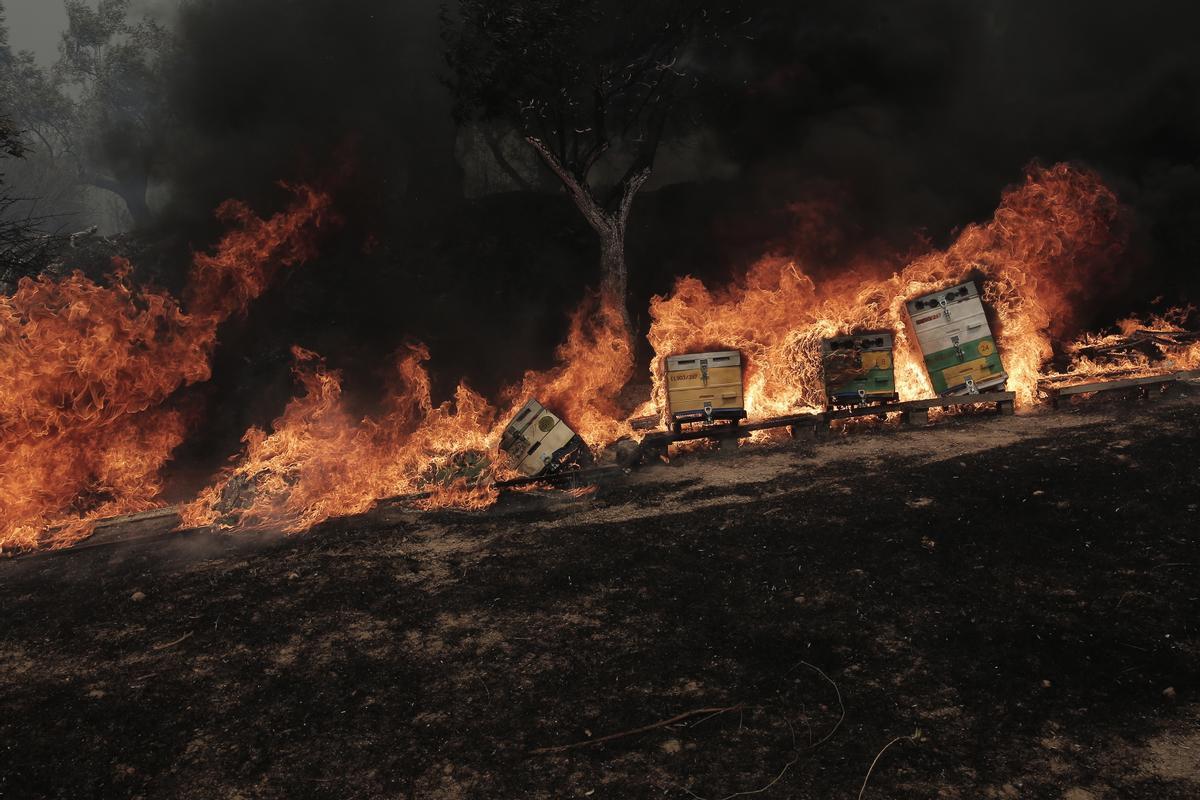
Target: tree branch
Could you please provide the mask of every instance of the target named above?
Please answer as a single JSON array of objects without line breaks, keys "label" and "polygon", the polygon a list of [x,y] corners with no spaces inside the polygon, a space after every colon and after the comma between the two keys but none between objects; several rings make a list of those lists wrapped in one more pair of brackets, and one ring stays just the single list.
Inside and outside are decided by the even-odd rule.
[{"label": "tree branch", "polygon": [[570,172],[544,142],[534,136],[527,136],[526,140],[538,153],[546,164],[565,186],[574,203],[597,232],[607,234],[612,231],[615,220],[595,201],[587,187]]},{"label": "tree branch", "polygon": [[623,192],[618,204],[616,215],[616,223],[622,231],[625,229],[634,198],[651,175],[652,171],[651,167],[647,166],[624,181],[622,185]]},{"label": "tree branch", "polygon": [[535,188],[510,162],[500,146],[501,137],[495,135],[491,129],[484,126],[481,132],[483,138],[495,160],[502,170],[506,174],[515,182],[521,190],[532,192]]}]

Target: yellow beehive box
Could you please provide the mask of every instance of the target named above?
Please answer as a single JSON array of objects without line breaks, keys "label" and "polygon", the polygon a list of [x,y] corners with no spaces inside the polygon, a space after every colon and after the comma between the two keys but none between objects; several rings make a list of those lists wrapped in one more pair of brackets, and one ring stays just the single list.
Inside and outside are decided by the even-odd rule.
[{"label": "yellow beehive box", "polygon": [[670,356],[666,360],[666,373],[669,415],[675,428],[686,422],[711,422],[720,419],[734,423],[747,416],[744,407],[742,361],[738,351],[720,351],[714,352]]}]

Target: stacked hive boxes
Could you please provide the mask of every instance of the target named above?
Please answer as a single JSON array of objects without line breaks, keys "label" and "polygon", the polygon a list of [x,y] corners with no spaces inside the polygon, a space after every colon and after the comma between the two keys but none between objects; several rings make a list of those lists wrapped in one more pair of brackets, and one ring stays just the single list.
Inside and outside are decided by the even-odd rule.
[{"label": "stacked hive boxes", "polygon": [[502,435],[500,446],[507,454],[516,469],[525,475],[532,477],[555,472],[571,463],[588,460],[589,455],[585,444],[566,423],[545,408],[535,399],[530,399],[509,424]]},{"label": "stacked hive boxes", "polygon": [[860,404],[892,402],[897,399],[894,375],[892,334],[887,331],[869,331],[823,340],[822,345],[822,357],[827,401],[831,407]]},{"label": "stacked hive boxes", "polygon": [[906,302],[906,311],[935,390],[940,395],[970,394],[989,389],[1002,389],[1007,379],[976,285],[973,281]]},{"label": "stacked hive boxes", "polygon": [[671,356],[666,359],[667,371],[668,404],[672,424],[677,430],[681,424],[688,422],[701,422],[708,423],[721,419],[734,423],[746,417],[743,395],[742,358],[736,350]]}]

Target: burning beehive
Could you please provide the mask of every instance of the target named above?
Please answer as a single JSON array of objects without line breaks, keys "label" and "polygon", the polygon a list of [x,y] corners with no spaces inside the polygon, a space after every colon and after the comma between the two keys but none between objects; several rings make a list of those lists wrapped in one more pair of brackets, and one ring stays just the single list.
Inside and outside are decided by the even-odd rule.
[{"label": "burning beehive", "polygon": [[907,301],[905,308],[935,392],[942,396],[974,393],[991,389],[1002,389],[1008,377],[1002,365],[998,348],[989,326],[977,286],[973,280],[945,290]]},{"label": "burning beehive", "polygon": [[822,341],[822,359],[827,401],[830,407],[890,402],[898,399],[895,382],[892,333],[888,331],[867,331]]},{"label": "burning beehive", "polygon": [[671,356],[666,359],[669,413],[673,427],[678,431],[682,424],[692,422],[711,423],[716,420],[726,420],[734,424],[747,416],[744,406],[742,363],[740,353],[735,350]]},{"label": "burning beehive", "polygon": [[506,427],[499,446],[508,455],[515,469],[529,477],[554,473],[567,466],[585,463],[590,460],[590,453],[581,438],[562,420],[544,407],[535,399],[530,399]]}]

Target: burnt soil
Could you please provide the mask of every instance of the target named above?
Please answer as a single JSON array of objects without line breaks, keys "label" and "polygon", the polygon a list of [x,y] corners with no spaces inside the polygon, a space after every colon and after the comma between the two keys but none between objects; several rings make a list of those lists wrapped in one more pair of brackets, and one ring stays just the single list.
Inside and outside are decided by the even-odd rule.
[{"label": "burnt soil", "polygon": [[[196,536],[0,562],[0,798],[726,798],[757,790],[760,798],[856,798],[873,758],[890,742],[870,775],[866,798],[1194,798],[1200,795],[1200,475],[1200,401],[1092,403],[1034,417],[948,419],[919,431],[890,427],[729,453],[696,452],[634,473],[585,498],[533,493],[506,496],[492,511],[474,514],[383,509],[290,538]],[[533,754],[532,749],[598,739],[699,709],[727,707],[645,732],[559,753]]]}]

